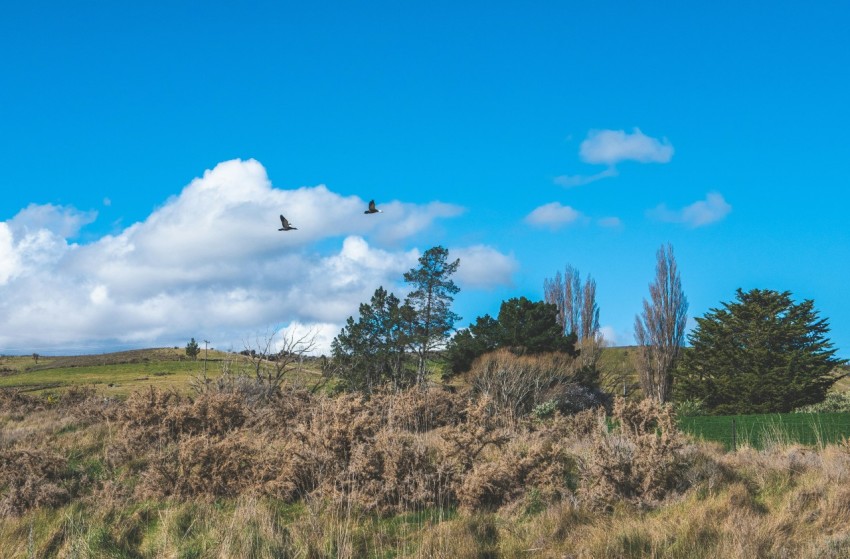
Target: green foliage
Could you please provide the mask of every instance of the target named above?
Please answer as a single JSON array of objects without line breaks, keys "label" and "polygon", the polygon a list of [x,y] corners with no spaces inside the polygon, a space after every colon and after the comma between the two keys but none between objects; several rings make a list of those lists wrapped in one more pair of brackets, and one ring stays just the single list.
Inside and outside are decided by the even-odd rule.
[{"label": "green foliage", "polygon": [[449,343],[447,351],[450,371],[455,374],[469,370],[474,360],[486,353],[499,349],[508,349],[516,355],[531,355],[543,353],[560,352],[573,356],[578,354],[575,348],[576,338],[575,333],[565,336],[557,319],[558,311],[556,306],[542,301],[533,302],[524,297],[503,300],[497,320],[487,315],[480,317],[466,329],[459,331]]},{"label": "green foliage", "polygon": [[345,326],[332,343],[332,354],[340,369],[338,374],[343,380],[345,387],[351,390],[370,390],[385,382],[390,382],[397,387],[409,386],[414,380],[414,374],[407,365],[405,349],[409,341],[409,325],[412,309],[407,305],[402,306],[396,296],[380,287],[375,291],[369,304],[361,303],[359,320],[355,322],[353,317],[349,317]]},{"label": "green foliage", "polygon": [[192,359],[196,359],[200,352],[199,345],[194,338],[192,338],[187,344],[185,349],[186,355]]},{"label": "green foliage", "polygon": [[426,251],[419,259],[419,266],[404,274],[404,281],[413,285],[413,290],[408,295],[405,302],[413,311],[409,316],[410,327],[409,344],[418,357],[418,382],[424,381],[426,360],[433,351],[443,346],[460,317],[450,310],[454,295],[460,291],[450,277],[459,268],[459,260],[448,262],[448,250],[438,245]]},{"label": "green foliage", "polygon": [[836,379],[831,371],[844,361],[834,358],[835,350],[826,336],[829,330],[827,319],[820,319],[811,299],[795,305],[789,292],[756,289],[746,292],[738,289],[735,301],[713,310],[697,320],[697,326],[688,338],[693,349],[684,353],[676,373],[675,391],[678,400],[702,399],[711,413],[724,415],[754,413],[787,412],[799,407],[822,401]]},{"label": "green foliage", "polygon": [[705,404],[703,400],[697,399],[688,399],[674,404],[674,408],[678,417],[683,417],[701,416],[706,414]]},{"label": "green foliage", "polygon": [[804,406],[795,410],[796,413],[850,413],[850,392],[830,392],[826,397],[824,401],[814,404]]}]

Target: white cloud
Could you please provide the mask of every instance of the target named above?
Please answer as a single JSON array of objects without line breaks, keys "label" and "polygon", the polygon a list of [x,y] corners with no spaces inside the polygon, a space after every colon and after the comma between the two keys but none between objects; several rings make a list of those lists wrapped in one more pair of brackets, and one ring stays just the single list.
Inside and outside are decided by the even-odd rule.
[{"label": "white cloud", "polygon": [[602,335],[605,345],[610,347],[612,346],[616,346],[618,341],[618,337],[615,328],[612,326],[607,325],[600,328],[600,334]]},{"label": "white cloud", "polygon": [[623,224],[620,218],[612,216],[613,217],[605,217],[598,220],[598,224],[602,227],[616,229],[622,228]]},{"label": "white cloud", "polygon": [[93,211],[87,212],[82,212],[72,208],[56,206],[51,204],[41,205],[31,204],[26,208],[20,211],[9,223],[10,228],[18,235],[39,231],[47,231],[57,236],[65,238],[75,237],[83,226],[93,222],[97,216],[97,212]]},{"label": "white cloud", "polygon": [[623,130],[592,130],[580,146],[580,156],[583,162],[594,164],[605,164],[612,166],[620,162],[629,160],[644,163],[666,163],[670,161],[674,152],[673,147],[666,138],[659,140],[645,135],[638,128],[634,128],[632,133],[628,133]]},{"label": "white cloud", "polygon": [[660,221],[676,223],[682,223],[692,228],[704,226],[721,220],[731,212],[732,206],[728,204],[720,193],[710,191],[707,195],[705,200],[698,201],[679,210],[670,210],[663,204],[648,212],[649,216]]},{"label": "white cloud", "polygon": [[566,224],[572,223],[577,221],[583,217],[581,213],[569,206],[565,206],[558,202],[553,202],[539,207],[526,216],[525,221],[531,225],[556,229]]},{"label": "white cloud", "polygon": [[[195,180],[142,221],[85,245],[67,242],[84,225],[94,219],[94,214],[53,206],[30,206],[9,221],[0,223],[0,346],[10,351],[57,351],[97,349],[123,344],[170,345],[204,337],[219,347],[238,346],[245,333],[281,323],[316,327],[326,333],[343,323],[381,284],[401,296],[404,286],[399,285],[403,273],[416,265],[419,250],[381,247],[382,242],[398,243],[432,227],[436,220],[461,214],[463,208],[438,202],[420,205],[391,201],[381,206],[385,213],[365,216],[366,202],[358,197],[338,195],[322,185],[288,190],[274,189],[259,162],[234,160],[220,164]],[[281,212],[297,227],[298,231],[277,232]]]},{"label": "white cloud", "polygon": [[569,188],[578,186],[582,186],[606,178],[615,177],[619,174],[616,168],[610,166],[609,168],[593,175],[586,176],[584,175],[565,175],[559,176],[554,179],[555,184]]},{"label": "white cloud", "polygon": [[462,287],[482,288],[488,289],[503,285],[513,285],[512,276],[519,269],[519,264],[512,254],[506,255],[491,247],[483,245],[475,245],[469,247],[450,250],[450,259],[459,258],[460,262],[456,275],[458,282]]},{"label": "white cloud", "polygon": [[14,247],[14,239],[8,224],[4,222],[0,222],[0,285],[4,284],[19,271],[20,263],[20,258]]}]

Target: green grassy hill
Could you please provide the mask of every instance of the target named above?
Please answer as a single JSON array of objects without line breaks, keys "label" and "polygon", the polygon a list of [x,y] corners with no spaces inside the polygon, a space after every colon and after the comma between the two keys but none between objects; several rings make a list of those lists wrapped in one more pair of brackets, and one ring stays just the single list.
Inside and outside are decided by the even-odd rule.
[{"label": "green grassy hill", "polygon": [[[183,393],[189,389],[191,379],[202,374],[205,368],[209,377],[214,378],[221,374],[222,367],[241,368],[250,367],[250,359],[242,355],[214,350],[209,350],[205,363],[203,350],[197,361],[187,357],[183,348],[154,348],[90,355],[51,357],[39,357],[37,364],[32,356],[0,356],[0,388],[13,388],[25,391],[49,391],[77,385],[93,385],[98,393],[111,397],[124,397],[135,390],[152,386],[161,389],[172,389]],[[320,373],[319,363],[309,359],[299,372],[293,374],[291,379],[313,384]]]}]

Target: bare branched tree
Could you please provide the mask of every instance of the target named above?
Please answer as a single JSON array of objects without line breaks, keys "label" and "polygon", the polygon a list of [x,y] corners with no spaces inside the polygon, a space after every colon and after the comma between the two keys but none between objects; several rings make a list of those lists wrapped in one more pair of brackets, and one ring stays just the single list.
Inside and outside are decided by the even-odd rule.
[{"label": "bare branched tree", "polygon": [[281,330],[279,334],[273,331],[264,335],[256,337],[254,347],[249,349],[246,344],[247,354],[251,362],[255,380],[260,383],[270,386],[279,386],[289,372],[300,371],[304,356],[310,354],[316,347],[317,334],[313,329],[301,334],[290,328],[290,330]]},{"label": "bare branched tree", "polygon": [[650,300],[643,300],[643,312],[635,318],[635,335],[637,350],[634,355],[635,366],[638,372],[644,395],[659,402],[665,402],[670,395],[672,371],[684,342],[688,303],[681,286],[681,281],[671,244],[660,246],[656,256],[656,277],[650,285]]},{"label": "bare branched tree", "polygon": [[596,282],[588,275],[583,283],[579,271],[568,264],[563,275],[558,271],[552,279],[544,279],[544,299],[558,308],[558,322],[562,327],[565,335],[575,334],[577,338],[576,346],[580,351],[579,358],[579,367],[595,375],[603,343],[599,323],[599,310],[596,300]]},{"label": "bare branched tree", "polygon": [[293,329],[283,330],[279,332],[269,328],[266,333],[256,335],[253,343],[243,340],[245,349],[233,359],[225,359],[220,364],[220,374],[214,378],[207,376],[206,370],[191,379],[190,386],[197,393],[237,393],[250,402],[258,402],[267,401],[279,393],[281,386],[289,373],[301,371],[304,357],[313,352],[317,345],[317,331],[309,330],[305,333],[300,333]]}]

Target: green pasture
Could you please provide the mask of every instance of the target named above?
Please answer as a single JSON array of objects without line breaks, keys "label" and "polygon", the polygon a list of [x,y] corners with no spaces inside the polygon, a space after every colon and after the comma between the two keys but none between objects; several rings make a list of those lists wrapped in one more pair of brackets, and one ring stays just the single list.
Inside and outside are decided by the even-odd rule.
[{"label": "green pasture", "polygon": [[819,446],[838,442],[850,436],[850,413],[788,413],[782,414],[683,417],[679,419],[679,426],[685,432],[702,439],[720,442],[728,449],[732,448],[734,435],[736,447],[748,446],[760,449],[779,444],[796,444]]},{"label": "green pasture", "polygon": [[[205,364],[203,349],[197,361],[187,358],[184,349],[158,348],[105,354],[67,357],[39,357],[37,364],[32,356],[0,357],[0,389],[5,388],[36,392],[47,392],[74,386],[93,386],[102,395],[112,397],[123,397],[136,390],[150,387],[181,392],[189,391],[191,379],[203,374],[206,365],[207,377],[215,378],[221,374],[222,366],[226,364],[233,370],[247,369],[251,365],[249,359],[240,355],[217,351],[209,351]],[[293,371],[290,375],[290,381],[306,384],[316,384],[320,371],[317,363],[309,362],[299,371]]]}]

